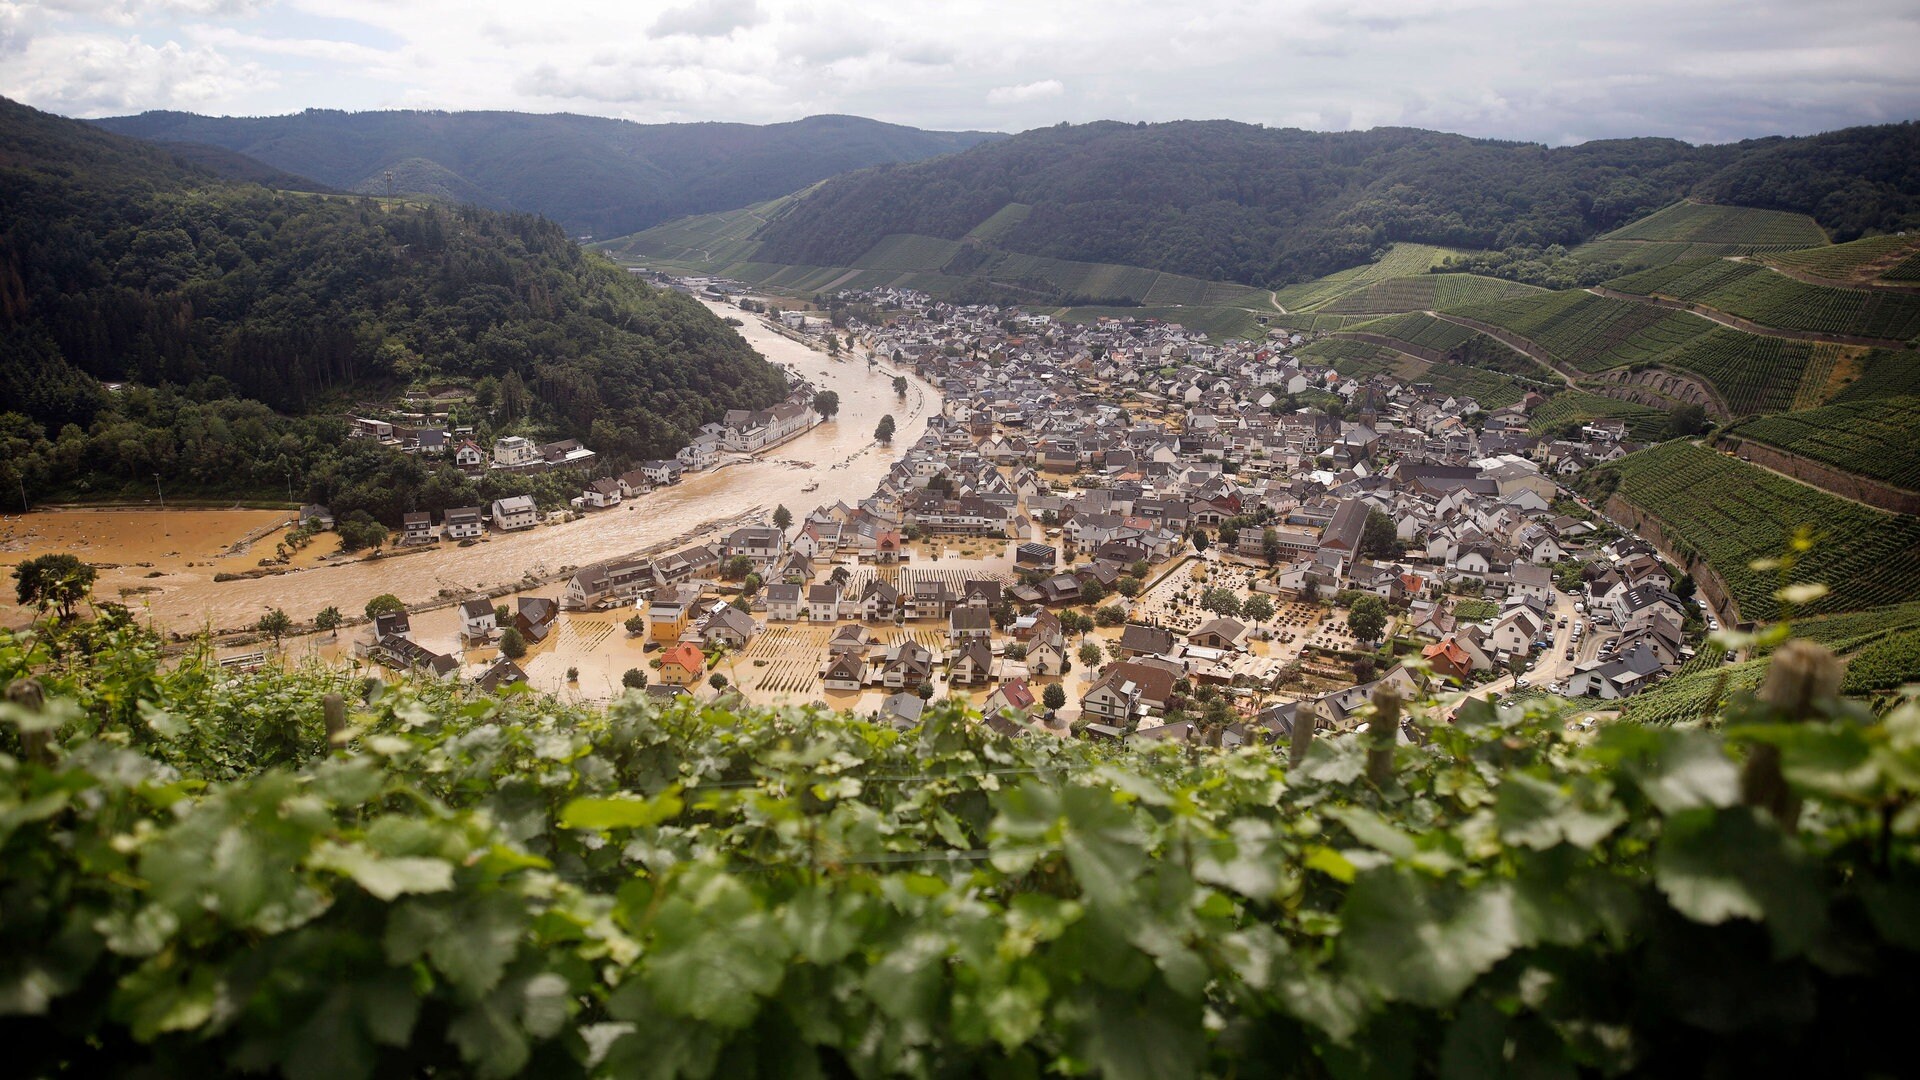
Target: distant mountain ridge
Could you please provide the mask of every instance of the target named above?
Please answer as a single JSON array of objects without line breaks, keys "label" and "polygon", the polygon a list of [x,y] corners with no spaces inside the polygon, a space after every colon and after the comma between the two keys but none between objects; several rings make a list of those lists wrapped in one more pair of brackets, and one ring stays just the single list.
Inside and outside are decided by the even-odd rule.
[{"label": "distant mountain ridge", "polygon": [[924,160],[1005,136],[982,132],[933,132],[849,116],[825,115],[765,126],[725,123],[645,125],[622,120],[569,114],[401,111],[350,112],[315,109],[296,114],[267,117],[212,117],[163,110],[91,122],[113,133],[162,142],[185,142],[220,147],[343,190],[382,194],[392,171],[394,191],[546,215],[574,233],[616,236],[684,215],[727,209],[790,193],[832,176],[877,164]]},{"label": "distant mountain ridge", "polygon": [[[1258,286],[1285,285],[1364,263],[1385,246],[1401,241],[1480,250],[1576,245],[1688,196],[1808,214],[1837,239],[1920,227],[1920,123],[1889,124],[1802,138],[1771,138],[1721,146],[1695,146],[1669,139],[1604,140],[1557,148],[1410,129],[1323,133],[1219,121],[1148,124],[1104,122],[1039,129],[936,160],[876,166],[822,183],[754,234],[761,261],[814,266],[850,265],[889,235],[971,240],[992,220],[992,243],[1007,251],[1046,258],[1117,264]],[[1011,206],[1023,208],[1017,218],[995,219]]]}]

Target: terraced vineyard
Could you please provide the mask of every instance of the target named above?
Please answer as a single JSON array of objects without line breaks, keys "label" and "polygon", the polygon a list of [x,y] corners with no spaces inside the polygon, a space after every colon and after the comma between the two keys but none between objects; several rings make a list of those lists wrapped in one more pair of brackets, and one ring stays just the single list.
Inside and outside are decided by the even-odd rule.
[{"label": "terraced vineyard", "polygon": [[1920,490],[1920,402],[1920,397],[1902,396],[1851,402],[1814,409],[1754,418],[1731,429],[1732,433],[1853,473],[1912,490]]},{"label": "terraced vineyard", "polygon": [[1723,206],[1681,201],[1602,236],[1601,240],[1627,240],[1748,245],[1781,245],[1803,248],[1825,245],[1829,240],[1816,222],[1804,215],[1786,212],[1734,206]]},{"label": "terraced vineyard", "polygon": [[1581,261],[1600,266],[1617,264],[1621,273],[1650,267],[1663,266],[1681,260],[1735,256],[1750,256],[1762,253],[1800,250],[1798,245],[1717,244],[1598,239],[1576,247],[1569,253]]},{"label": "terraced vineyard", "polygon": [[1848,611],[1883,606],[1920,596],[1920,519],[1881,512],[1841,499],[1691,443],[1676,441],[1639,452],[1594,472],[1617,474],[1619,495],[1661,520],[1671,540],[1708,560],[1727,583],[1745,618],[1768,621],[1779,616],[1779,604],[1772,593],[1781,585],[1775,572],[1753,570],[1752,561],[1775,558],[1787,552],[1789,537],[1802,526],[1812,528],[1820,539],[1795,572],[1795,582],[1823,582],[1831,592],[1806,607],[1807,613]]},{"label": "terraced vineyard", "polygon": [[1792,628],[1793,636],[1818,642],[1841,654],[1850,653],[1871,642],[1898,631],[1920,629],[1920,600],[1885,607],[1804,619],[1794,619]]},{"label": "terraced vineyard", "polygon": [[1311,332],[1330,332],[1357,325],[1370,320],[1372,316],[1362,316],[1290,312],[1285,314],[1276,314],[1270,318],[1270,324],[1275,327]]},{"label": "terraced vineyard", "polygon": [[1626,419],[1629,439],[1651,441],[1666,437],[1669,427],[1669,415],[1662,410],[1576,389],[1568,389],[1557,394],[1530,416],[1530,430],[1537,434],[1554,430],[1570,423],[1584,423],[1603,418]]},{"label": "terraced vineyard", "polygon": [[1367,374],[1390,371],[1406,359],[1406,355],[1383,345],[1354,339],[1338,338],[1324,338],[1295,350],[1297,355],[1325,360],[1342,373],[1354,377],[1363,377]]},{"label": "terraced vineyard", "polygon": [[1850,695],[1865,695],[1894,690],[1909,683],[1920,681],[1920,631],[1908,630],[1887,635],[1862,648],[1849,659],[1841,691]]},{"label": "terraced vineyard", "polygon": [[1458,250],[1419,244],[1394,244],[1378,262],[1341,271],[1316,280],[1288,286],[1277,291],[1278,302],[1290,312],[1313,311],[1347,293],[1393,278],[1423,275],[1449,258],[1464,253]]},{"label": "terraced vineyard", "polygon": [[1032,208],[1029,204],[1009,203],[968,232],[967,238],[982,241],[995,241],[1026,219],[1030,215]]},{"label": "terraced vineyard", "polygon": [[1501,327],[1535,343],[1559,363],[1586,373],[1597,373],[1638,363],[1648,363],[1715,329],[1710,321],[1693,315],[1600,296],[1578,290],[1567,290],[1459,309],[1457,314]]},{"label": "terraced vineyard", "polygon": [[1792,409],[1816,357],[1823,350],[1834,350],[1836,346],[1750,334],[1726,327],[1712,326],[1706,334],[1688,339],[1673,350],[1658,357],[1660,365],[1696,373],[1711,381],[1734,416]]},{"label": "terraced vineyard", "polygon": [[1703,305],[1773,328],[1859,336],[1899,341],[1920,337],[1920,295],[1890,291],[1822,286],[1799,281],[1757,263],[1702,259],[1643,271],[1609,282],[1610,288],[1639,295],[1660,296]]},{"label": "terraced vineyard", "polygon": [[1443,309],[1502,300],[1546,291],[1533,286],[1472,274],[1426,274],[1417,276],[1389,278],[1342,295],[1316,310],[1329,313],[1360,314],[1378,314]]},{"label": "terraced vineyard", "polygon": [[1349,324],[1347,329],[1356,332],[1366,332],[1409,344],[1417,347],[1445,352],[1476,338],[1486,336],[1473,329],[1419,312],[1413,312]]},{"label": "terraced vineyard", "polygon": [[1882,276],[1885,280],[1901,282],[1913,282],[1920,281],[1920,253],[1916,253],[1885,272]]},{"label": "terraced vineyard", "polygon": [[1665,725],[1702,721],[1715,716],[1724,702],[1735,695],[1754,692],[1759,688],[1767,669],[1767,659],[1756,659],[1732,665],[1719,666],[1676,675],[1629,699],[1622,705],[1621,720],[1644,724]]},{"label": "terraced vineyard", "polygon": [[854,262],[855,267],[865,269],[916,271],[938,271],[960,253],[963,246],[961,242],[920,235],[899,234],[886,237]]},{"label": "terraced vineyard", "polygon": [[1896,267],[1909,258],[1920,257],[1920,238],[1896,236],[1873,236],[1841,244],[1796,251],[1768,254],[1762,259],[1765,263],[1844,283],[1869,282],[1881,278],[1888,266]]}]

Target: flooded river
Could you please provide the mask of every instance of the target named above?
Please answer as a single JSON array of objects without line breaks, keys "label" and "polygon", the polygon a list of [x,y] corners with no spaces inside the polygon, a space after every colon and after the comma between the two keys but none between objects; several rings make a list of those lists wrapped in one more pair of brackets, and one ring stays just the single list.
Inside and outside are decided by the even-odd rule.
[{"label": "flooded river", "polygon": [[[939,396],[915,379],[904,403],[894,396],[891,371],[869,370],[864,358],[838,361],[783,335],[731,306],[709,304],[716,314],[747,319],[740,332],[763,355],[840,394],[839,416],[754,460],[690,476],[684,482],[566,524],[492,536],[490,542],[465,548],[443,543],[430,552],[311,568],[258,579],[214,582],[216,572],[243,573],[272,550],[273,538],[248,554],[207,558],[212,543],[195,541],[193,554],[172,544],[150,553],[152,530],[171,531],[173,513],[196,514],[199,529],[208,511],[171,511],[142,516],[155,524],[144,529],[104,528],[81,548],[32,541],[34,515],[12,520],[29,539],[4,557],[9,563],[44,550],[74,550],[89,561],[113,563],[154,562],[154,568],[139,570],[140,587],[156,590],[128,597],[130,604],[170,631],[249,626],[265,609],[280,608],[301,622],[331,604],[352,615],[372,596],[391,592],[410,604],[432,601],[447,589],[462,593],[517,583],[529,572],[540,575],[642,551],[684,537],[701,537],[722,523],[784,503],[798,519],[817,504],[868,497],[898,452],[874,443],[873,432],[882,414],[893,413],[899,426],[893,447],[908,446],[923,433],[927,415],[939,407]],[[226,542],[238,540],[258,524],[237,518]],[[104,574],[96,594],[112,599],[119,578]],[[140,551],[117,551],[116,532],[139,542]],[[140,557],[180,550],[179,561]],[[71,530],[42,529],[43,534],[70,537]],[[3,610],[7,622],[23,621],[19,612]],[[817,480],[817,491],[801,490]]]}]

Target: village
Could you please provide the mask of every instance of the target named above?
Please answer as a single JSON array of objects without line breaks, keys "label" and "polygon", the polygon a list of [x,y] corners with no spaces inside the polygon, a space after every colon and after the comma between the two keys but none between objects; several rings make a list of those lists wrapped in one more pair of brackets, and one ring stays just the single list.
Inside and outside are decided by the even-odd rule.
[{"label": "village", "polygon": [[[1552,692],[1605,704],[1641,691],[1693,658],[1701,631],[1714,621],[1656,549],[1562,489],[1556,479],[1635,450],[1619,421],[1594,421],[1572,438],[1542,439],[1527,432],[1536,394],[1502,410],[1382,374],[1358,381],[1288,351],[1302,339],[1279,330],[1260,341],[1212,342],[1171,323],[1114,318],[1083,327],[998,307],[949,305],[902,289],[834,296],[838,318],[788,309],[763,320],[848,364],[887,365],[903,401],[912,378],[940,392],[940,407],[867,497],[786,508],[669,552],[590,563],[549,588],[467,599],[432,615],[384,612],[344,650],[358,660],[496,687],[524,679],[550,691],[605,698],[627,690],[843,709],[910,726],[934,697],[961,699],[1009,731],[1028,721],[1061,735],[1227,743],[1286,738],[1301,714],[1337,727],[1385,681],[1410,694],[1461,687],[1483,696]],[[574,506],[589,513],[721,462],[776,446],[820,420],[799,380],[783,406],[710,425],[681,455],[587,487]],[[532,527],[531,507],[498,504],[419,523],[418,543],[475,538],[467,529]],[[588,449],[496,445],[486,467],[521,467]],[[678,282],[713,302],[725,283]],[[581,663],[597,663],[598,686],[582,686]]]}]

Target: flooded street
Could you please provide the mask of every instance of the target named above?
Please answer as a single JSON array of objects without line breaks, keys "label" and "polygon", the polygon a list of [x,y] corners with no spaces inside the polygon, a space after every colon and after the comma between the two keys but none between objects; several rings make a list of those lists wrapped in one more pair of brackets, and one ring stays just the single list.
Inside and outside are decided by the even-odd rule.
[{"label": "flooded street", "polygon": [[[882,414],[894,413],[899,429],[893,446],[903,448],[921,436],[929,412],[939,407],[939,395],[915,379],[903,403],[892,392],[892,372],[868,369],[865,358],[839,361],[782,335],[732,306],[708,304],[718,315],[745,319],[739,332],[763,355],[840,394],[839,416],[755,460],[689,476],[684,482],[570,523],[493,536],[489,542],[462,548],[443,542],[434,551],[323,566],[255,579],[214,582],[215,573],[245,573],[273,548],[272,537],[246,554],[214,557],[280,512],[158,511],[113,512],[139,521],[88,535],[83,511],[59,511],[7,521],[20,540],[3,555],[8,564],[48,550],[68,550],[96,563],[155,562],[151,568],[103,573],[95,595],[116,600],[121,587],[152,589],[124,599],[163,629],[185,631],[246,627],[268,608],[280,608],[303,623],[329,604],[356,615],[370,597],[391,592],[412,605],[432,601],[447,589],[461,594],[520,582],[527,573],[540,575],[642,551],[685,537],[691,542],[724,522],[784,504],[799,518],[817,504],[868,497],[897,454],[875,443],[872,434]],[[28,613],[0,607],[0,620],[21,623]],[[33,528],[42,519],[62,518],[61,528]],[[230,515],[231,527],[206,531],[223,515]],[[177,532],[192,539],[177,541],[164,534]],[[196,514],[190,527],[175,519]],[[540,591],[557,596],[558,584]],[[817,480],[818,490],[801,491]]]}]

